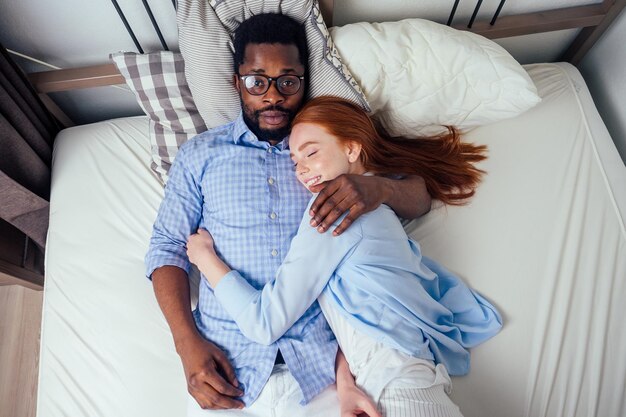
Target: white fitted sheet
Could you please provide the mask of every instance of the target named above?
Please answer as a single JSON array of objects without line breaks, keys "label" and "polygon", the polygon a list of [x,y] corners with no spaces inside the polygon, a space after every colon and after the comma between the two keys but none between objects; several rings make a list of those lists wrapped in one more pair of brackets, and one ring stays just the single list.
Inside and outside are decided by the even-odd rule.
[{"label": "white fitted sheet", "polygon": [[[489,173],[469,206],[438,208],[409,225],[412,236],[419,240],[424,252],[456,272],[495,304],[504,315],[504,329],[498,336],[472,351],[472,370],[468,376],[453,379],[453,398],[467,417],[490,416],[574,416],[621,417],[625,415],[626,335],[623,322],[626,315],[626,170],[600,118],[579,72],[567,64],[541,64],[527,67],[544,101],[517,118],[472,130],[465,138],[489,146],[490,158],[481,165]],[[153,295],[151,283],[144,277],[143,258],[162,194],[158,180],[151,173],[147,117],[114,120],[61,131],[54,146],[50,225],[47,250],[37,416],[136,416],[167,417],[184,415],[187,397],[183,373],[166,324]]]}]

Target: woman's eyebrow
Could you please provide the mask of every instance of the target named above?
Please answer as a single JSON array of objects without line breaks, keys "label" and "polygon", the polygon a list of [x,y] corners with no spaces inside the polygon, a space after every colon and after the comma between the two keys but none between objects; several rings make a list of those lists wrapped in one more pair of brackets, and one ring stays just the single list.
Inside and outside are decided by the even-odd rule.
[{"label": "woman's eyebrow", "polygon": [[[305,147],[309,145],[316,144],[317,142],[312,140],[310,141],[308,141],[299,146],[297,149],[298,152],[302,151]],[[290,152],[290,157],[292,158],[294,157],[294,153],[292,152]]]},{"label": "woman's eyebrow", "polygon": [[308,141],[299,146],[297,150],[300,151],[306,147],[307,146],[312,144],[316,144],[318,142],[314,141]]}]

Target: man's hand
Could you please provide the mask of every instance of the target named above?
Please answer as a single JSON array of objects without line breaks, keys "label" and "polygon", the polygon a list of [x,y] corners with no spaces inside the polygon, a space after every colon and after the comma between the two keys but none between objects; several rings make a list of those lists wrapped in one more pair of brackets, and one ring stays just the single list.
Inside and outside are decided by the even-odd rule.
[{"label": "man's hand", "polygon": [[312,217],[311,226],[315,227],[323,234],[344,213],[349,210],[348,214],[333,232],[333,235],[337,236],[347,229],[358,217],[367,212],[374,210],[384,203],[393,209],[398,216],[407,219],[417,218],[429,212],[431,205],[431,198],[427,190],[424,180],[418,176],[410,176],[400,179],[394,179],[377,176],[351,175],[344,174],[333,180],[311,187],[311,191],[319,193],[312,205],[310,213]]},{"label": "man's hand", "polygon": [[215,345],[199,336],[185,340],[176,346],[182,361],[189,392],[203,409],[224,409],[243,408],[244,404],[235,398],[243,395],[242,391],[237,388],[238,384],[234,371],[225,354]]},{"label": "man's hand", "polygon": [[237,388],[238,384],[234,371],[225,354],[218,347],[201,337],[197,330],[190,307],[189,281],[186,273],[183,269],[172,266],[163,266],[155,270],[152,274],[152,280],[156,298],[171,330],[177,352],[181,358],[189,392],[202,408],[217,409],[242,408],[244,404],[234,398],[244,394]]},{"label": "man's hand", "polygon": [[379,207],[383,202],[387,201],[391,190],[388,186],[389,179],[382,177],[357,175],[343,174],[333,180],[312,187],[311,191],[319,193],[311,207],[311,226],[316,227],[319,232],[323,233],[342,215],[349,210],[348,214],[333,232],[335,236],[339,235],[344,231],[360,216]]}]

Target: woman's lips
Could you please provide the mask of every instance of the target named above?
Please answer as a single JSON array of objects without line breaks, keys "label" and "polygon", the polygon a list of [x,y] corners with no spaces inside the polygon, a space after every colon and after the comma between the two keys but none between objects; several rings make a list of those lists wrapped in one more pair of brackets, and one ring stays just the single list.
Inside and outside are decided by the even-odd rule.
[{"label": "woman's lips", "polygon": [[277,111],[267,111],[260,114],[265,123],[269,125],[281,125],[287,121],[287,114],[283,112]]},{"label": "woman's lips", "polygon": [[307,188],[312,186],[318,183],[321,179],[321,175],[319,175],[306,179],[304,182],[304,184]]}]

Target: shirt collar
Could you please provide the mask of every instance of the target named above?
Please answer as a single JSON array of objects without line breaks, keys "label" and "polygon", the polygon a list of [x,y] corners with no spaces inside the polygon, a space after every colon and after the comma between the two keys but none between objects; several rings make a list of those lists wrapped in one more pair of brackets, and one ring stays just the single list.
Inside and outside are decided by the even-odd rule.
[{"label": "shirt collar", "polygon": [[[248,127],[243,118],[243,112],[240,112],[238,117],[233,121],[233,140],[235,144],[250,144],[254,146],[262,146],[260,147],[268,148],[272,146],[269,142],[260,141],[252,131]],[[289,135],[287,136],[275,146],[281,151],[289,149],[288,142]]]}]

